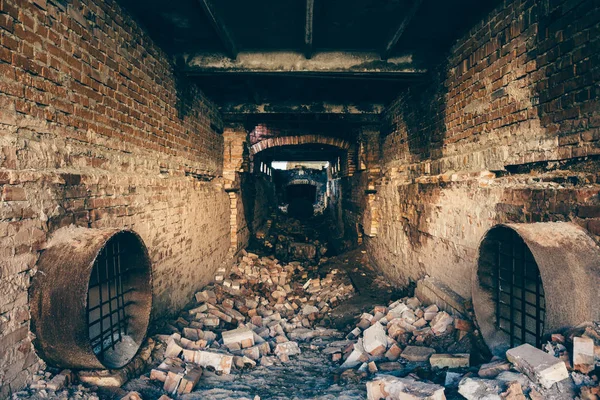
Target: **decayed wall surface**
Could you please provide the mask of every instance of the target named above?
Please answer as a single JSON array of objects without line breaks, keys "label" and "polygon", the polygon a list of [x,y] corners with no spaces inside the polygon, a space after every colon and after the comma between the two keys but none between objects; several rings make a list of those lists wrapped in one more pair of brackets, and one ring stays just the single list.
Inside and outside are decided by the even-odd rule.
[{"label": "decayed wall surface", "polygon": [[24,1],[4,0],[0,2],[0,189],[2,199],[0,214],[0,388],[0,398],[22,387],[38,363],[29,338],[28,288],[39,253],[53,231],[71,224],[87,227],[127,227],[136,231],[148,247],[154,271],[154,316],[183,307],[193,292],[207,282],[212,271],[224,261],[229,245],[229,200],[219,183],[222,171],[223,141],[216,131],[221,124],[216,108],[193,88],[175,80],[167,58],[115,2],[98,0],[74,1],[62,8],[47,0]]},{"label": "decayed wall surface", "polygon": [[232,124],[224,128],[224,149],[223,172],[224,182],[230,198],[230,251],[233,256],[249,244],[250,238],[264,225],[274,209],[275,202],[274,185],[270,176],[261,172],[250,172],[250,166],[248,134],[243,126]]},{"label": "decayed wall surface", "polygon": [[363,236],[376,236],[379,220],[379,214],[374,200],[376,196],[372,192],[376,185],[380,174],[380,148],[378,127],[364,126],[361,131],[357,143],[354,147],[355,153],[348,156],[349,163],[355,166],[350,173],[350,169],[342,168],[342,174],[334,174],[334,178],[328,183],[330,196],[329,214],[336,227],[333,239],[336,250],[349,249],[362,242]]},{"label": "decayed wall surface", "polygon": [[428,274],[439,279],[462,296],[470,297],[471,270],[476,264],[476,249],[485,231],[495,224],[503,222],[573,221],[600,235],[599,166],[600,112],[598,84],[600,80],[600,15],[594,1],[531,2],[518,0],[506,3],[491,13],[455,44],[446,62],[438,67],[430,82],[402,94],[386,112],[382,133],[382,180],[378,187],[376,208],[380,214],[377,236],[366,241],[373,259],[387,275],[399,283],[415,280]]},{"label": "decayed wall surface", "polygon": [[245,219],[252,237],[263,227],[274,211],[276,204],[275,191],[275,187],[271,177],[263,173],[246,174],[242,186],[242,190],[244,201]]}]

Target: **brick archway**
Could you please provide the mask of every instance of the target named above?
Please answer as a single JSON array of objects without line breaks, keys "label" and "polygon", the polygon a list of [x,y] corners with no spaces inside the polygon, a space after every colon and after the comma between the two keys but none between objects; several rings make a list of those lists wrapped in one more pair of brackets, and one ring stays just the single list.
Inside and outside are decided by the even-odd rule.
[{"label": "brick archway", "polygon": [[250,155],[252,156],[269,148],[274,147],[309,144],[323,144],[337,147],[344,150],[348,150],[350,147],[350,143],[343,139],[319,135],[300,135],[296,136],[288,136],[265,139],[255,144],[250,147]]}]

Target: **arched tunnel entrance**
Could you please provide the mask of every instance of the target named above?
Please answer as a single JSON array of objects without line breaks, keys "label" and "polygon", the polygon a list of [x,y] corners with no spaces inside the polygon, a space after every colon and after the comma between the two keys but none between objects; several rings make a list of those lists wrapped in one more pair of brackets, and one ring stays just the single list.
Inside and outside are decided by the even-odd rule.
[{"label": "arched tunnel entrance", "polygon": [[[270,188],[273,199],[269,200],[264,196],[250,201],[250,206],[254,211],[253,216],[259,215],[266,216],[270,214],[259,210],[275,207],[276,211],[287,217],[306,221],[318,215],[321,220],[328,220],[327,226],[335,226],[337,229],[324,229],[325,233],[343,236],[345,231],[342,208],[342,197],[352,192],[346,190],[351,179],[350,174],[356,163],[351,142],[333,135],[301,135],[297,136],[285,136],[260,140],[250,147],[250,155],[253,183],[246,193],[253,191],[262,186]],[[262,223],[254,220],[255,225]],[[258,192],[265,193],[264,189]]]}]

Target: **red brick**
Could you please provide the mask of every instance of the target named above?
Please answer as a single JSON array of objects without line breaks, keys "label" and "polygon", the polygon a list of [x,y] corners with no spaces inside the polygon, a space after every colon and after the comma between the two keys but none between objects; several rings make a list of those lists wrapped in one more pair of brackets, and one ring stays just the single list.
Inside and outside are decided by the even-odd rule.
[{"label": "red brick", "polygon": [[2,197],[4,201],[23,201],[27,200],[26,193],[23,187],[16,186],[4,186],[2,193]]}]

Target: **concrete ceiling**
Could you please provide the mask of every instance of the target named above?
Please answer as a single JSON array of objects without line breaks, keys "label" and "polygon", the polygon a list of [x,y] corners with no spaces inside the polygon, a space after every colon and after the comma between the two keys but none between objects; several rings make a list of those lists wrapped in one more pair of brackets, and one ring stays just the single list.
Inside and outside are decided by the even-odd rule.
[{"label": "concrete ceiling", "polygon": [[368,121],[408,86],[427,79],[427,70],[444,58],[448,47],[485,12],[490,10],[500,0],[256,0],[119,0],[166,52],[172,56],[179,72],[198,84],[208,96],[220,106],[226,119],[243,120],[266,118],[271,114],[349,114],[354,121]]}]

